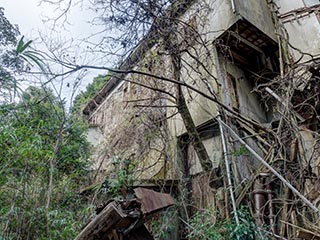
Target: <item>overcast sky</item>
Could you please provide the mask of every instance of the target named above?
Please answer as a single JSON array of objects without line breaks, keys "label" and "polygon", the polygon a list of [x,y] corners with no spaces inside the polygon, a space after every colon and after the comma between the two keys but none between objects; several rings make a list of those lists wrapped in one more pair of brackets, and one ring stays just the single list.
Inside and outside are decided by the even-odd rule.
[{"label": "overcast sky", "polygon": [[[18,24],[21,35],[25,35],[27,39],[37,40],[40,32],[45,35],[53,38],[66,40],[71,39],[77,41],[98,31],[98,27],[93,27],[89,22],[94,17],[94,13],[85,6],[76,5],[72,6],[71,11],[68,15],[68,21],[63,28],[60,26],[55,28],[55,31],[52,31],[52,23],[45,21],[49,18],[55,17],[59,15],[60,11],[50,4],[40,4],[40,0],[0,0],[0,7],[3,7],[5,15],[12,24]],[[63,81],[63,96],[68,101],[70,101],[70,96],[71,88],[66,88],[75,79],[69,79]],[[93,77],[104,72],[94,71],[90,71],[89,73],[82,81],[81,89],[84,89],[85,85],[93,79]],[[79,47],[75,50],[80,54],[81,50]],[[81,47],[86,48],[85,43]]]},{"label": "overcast sky", "polygon": [[[38,31],[46,31],[50,30],[52,25],[44,21],[48,18],[58,16],[60,12],[56,7],[50,4],[40,4],[40,0],[0,0],[0,6],[5,8],[5,16],[9,19],[11,23],[18,24],[21,34],[30,37],[35,37]],[[93,13],[90,9],[89,11],[87,6],[82,6],[78,5],[73,5],[69,14],[68,15],[68,24],[65,25],[66,29],[59,29],[66,37],[79,38],[84,37],[97,29],[93,29],[89,22],[93,18]]]}]

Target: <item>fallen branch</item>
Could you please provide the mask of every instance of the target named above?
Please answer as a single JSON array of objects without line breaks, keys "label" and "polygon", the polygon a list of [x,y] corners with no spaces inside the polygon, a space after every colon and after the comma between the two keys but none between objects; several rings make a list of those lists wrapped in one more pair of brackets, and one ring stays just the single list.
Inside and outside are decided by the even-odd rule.
[{"label": "fallen branch", "polygon": [[281,222],[285,224],[298,229],[297,233],[297,237],[304,239],[320,240],[320,236],[316,233],[313,232],[309,230],[293,224],[291,223],[280,220],[280,222]]},{"label": "fallen branch", "polygon": [[313,210],[317,213],[319,214],[319,218],[320,216],[320,210],[314,205],[303,195],[293,186],[280,174],[270,165],[257,153],[240,137],[239,138],[238,134],[233,131],[228,125],[218,118],[217,117],[217,121],[221,124],[227,129],[228,129],[233,136],[242,144],[243,144],[246,149],[257,159],[266,167],[276,176],[290,189],[307,205]]},{"label": "fallen branch", "polygon": [[[221,136],[223,149],[223,153],[224,157],[226,170],[227,176],[228,186],[230,193],[231,200],[232,204],[234,217],[237,225],[239,225],[239,216],[238,218],[236,203],[234,194],[233,190],[233,186],[231,176],[231,172],[230,165],[228,157],[227,145],[225,140],[225,136],[222,125],[219,121],[219,128]],[[219,115],[217,119],[221,120]]]},{"label": "fallen branch", "polygon": [[[286,107],[285,102],[284,100],[273,91],[268,87],[266,87],[265,90],[271,95],[285,107]],[[305,121],[305,120],[300,114],[295,111],[296,110],[291,109],[291,110],[300,121]]]}]

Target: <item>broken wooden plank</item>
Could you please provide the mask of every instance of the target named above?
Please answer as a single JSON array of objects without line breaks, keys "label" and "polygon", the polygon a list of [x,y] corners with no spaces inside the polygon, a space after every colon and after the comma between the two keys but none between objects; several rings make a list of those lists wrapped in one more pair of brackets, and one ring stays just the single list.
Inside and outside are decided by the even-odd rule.
[{"label": "broken wooden plank", "polygon": [[129,226],[132,222],[127,219],[128,215],[124,213],[119,209],[121,209],[120,205],[116,202],[111,202],[85,227],[75,239],[76,240],[97,240],[101,239],[106,240],[107,234],[113,230],[113,229],[117,229],[117,226],[121,225],[121,227]]},{"label": "broken wooden plank", "polygon": [[105,206],[104,204],[99,211],[99,213],[80,233],[74,240],[107,240],[124,239],[133,240],[137,239],[146,240],[152,240],[153,238],[143,224],[145,216],[161,210],[174,204],[172,197],[169,194],[156,192],[155,191],[143,188],[136,188],[134,190],[136,198],[128,201],[118,202],[113,200]]},{"label": "broken wooden plank", "polygon": [[229,131],[234,137],[236,139],[257,159],[277,177],[282,181],[284,185],[285,185],[295,194],[308,206],[315,212],[317,213],[320,218],[320,210],[312,203],[302,194],[288,181],[280,174],[268,163],[241,138],[234,130],[221,120],[218,117],[217,119],[225,128],[229,130]]}]

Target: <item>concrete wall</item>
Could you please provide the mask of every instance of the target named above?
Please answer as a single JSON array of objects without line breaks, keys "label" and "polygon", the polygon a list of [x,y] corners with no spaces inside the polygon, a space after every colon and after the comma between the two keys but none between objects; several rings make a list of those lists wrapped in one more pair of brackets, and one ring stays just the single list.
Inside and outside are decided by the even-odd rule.
[{"label": "concrete wall", "polygon": [[[240,19],[245,18],[271,38],[276,39],[271,13],[265,0],[253,0],[243,1],[235,0],[235,12],[232,6],[232,0],[217,0],[215,1],[206,1],[206,6],[207,10],[200,12],[196,10],[205,8],[198,2],[182,17],[182,21],[188,22],[190,18],[196,16],[198,26],[197,30],[201,33],[202,42],[206,43],[205,47],[198,44],[189,49],[192,55],[197,56],[197,60],[193,59],[189,54],[185,53],[182,56],[184,62],[188,64],[183,64],[182,73],[182,80],[193,86],[206,94],[211,95],[208,90],[208,86],[217,93],[218,91],[218,85],[220,80],[215,68],[217,59],[214,53],[215,49],[213,42],[216,39],[235,23]],[[196,125],[200,125],[213,118],[217,115],[217,109],[215,103],[196,93],[187,89],[183,89],[186,96],[189,108],[193,115],[193,119]],[[171,124],[171,129],[176,137],[186,132],[183,122],[180,117],[176,116]],[[250,111],[255,112],[260,107],[254,106],[250,106],[251,103],[250,98],[253,94],[246,91],[244,95],[248,99],[244,99],[243,108],[246,108],[245,103],[250,104],[247,108],[248,116]],[[204,63],[206,68],[210,73],[206,72],[203,68],[196,68],[198,60]],[[252,87],[246,85],[241,91]],[[265,121],[265,116],[259,116],[259,118]],[[174,113],[169,111],[168,115]],[[197,69],[192,69],[193,66]]]},{"label": "concrete wall", "polygon": [[304,1],[302,0],[275,0],[274,2],[280,7],[279,9],[279,13],[282,14],[291,11],[291,10],[300,8],[305,6]]},{"label": "concrete wall", "polygon": [[274,26],[270,10],[266,0],[234,0],[235,4],[236,10],[240,15],[258,28],[268,36],[274,40],[278,39],[276,38]]},{"label": "concrete wall", "polygon": [[[209,95],[211,95],[208,89],[209,86],[213,91],[217,92],[217,83],[215,80],[216,76],[215,63],[213,52],[214,46],[213,41],[223,34],[227,29],[240,19],[238,15],[233,12],[231,2],[232,1],[220,0],[212,1],[197,2],[182,16],[181,21],[188,22],[191,17],[196,17],[197,25],[197,30],[201,36],[202,44],[196,44],[190,47],[189,50],[191,54],[183,53],[182,57],[183,61],[182,66],[181,79],[197,89]],[[198,126],[213,118],[217,115],[217,109],[215,104],[210,100],[193,91],[183,88],[190,112],[192,113],[194,122]],[[178,115],[170,120],[169,124],[172,135],[176,137],[184,134],[186,130],[182,121],[181,117]],[[198,61],[204,63],[205,67],[199,67]],[[173,111],[169,111],[167,115],[172,115]],[[197,56],[195,59],[189,55]],[[203,11],[199,11],[199,9],[204,9]],[[205,48],[203,45],[205,42]]]},{"label": "concrete wall", "polygon": [[[219,167],[222,160],[223,155],[222,154],[222,145],[220,136],[216,136],[203,140],[203,143],[207,151],[211,161],[212,161],[213,168],[217,168]],[[189,144],[188,149],[188,158],[190,169],[190,175],[192,175],[193,176],[203,172],[203,170],[199,161],[199,159],[194,150],[192,144]]]},{"label": "concrete wall", "polygon": [[87,133],[87,140],[95,147],[100,144],[103,140],[104,138],[103,133],[100,128],[99,126],[90,126]]},{"label": "concrete wall", "polygon": [[[263,123],[267,122],[267,116],[263,106],[264,103],[259,101],[257,94],[253,91],[254,87],[254,83],[250,82],[246,77],[242,69],[229,61],[222,63],[224,65],[225,73],[230,74],[234,77],[235,81],[235,86],[239,103],[239,111],[245,116],[253,119],[259,122]],[[224,96],[231,92],[230,88],[226,87],[224,90],[225,92]]]},{"label": "concrete wall", "polygon": [[231,26],[237,21],[240,19],[240,16],[233,12],[231,1],[227,0],[216,0],[214,1],[207,1],[207,2],[210,7],[210,11],[208,12],[204,12],[204,14],[201,18],[206,20],[205,24],[203,27],[203,32],[201,33],[207,33],[207,39],[209,39],[213,40],[220,36],[222,34]]},{"label": "concrete wall", "polygon": [[[200,94],[185,87],[183,87],[183,92],[186,99],[188,108],[192,115],[194,122],[196,126],[200,125],[215,117],[217,115],[217,111],[216,104],[211,100],[205,97]],[[205,61],[209,65],[205,67],[213,75],[211,76],[202,69],[198,69],[196,72],[190,68],[187,64],[183,64],[181,75],[181,79],[196,89],[212,97],[213,96],[208,89],[209,86],[213,91],[217,92],[217,84],[214,78],[214,63],[211,58]],[[170,129],[174,136],[177,137],[185,133],[186,131],[185,126],[179,114],[169,119],[170,125]],[[197,66],[197,63],[184,53],[183,60],[184,61],[193,66]],[[175,109],[168,112],[168,116],[172,115]],[[202,62],[201,54],[196,54],[200,59]]]},{"label": "concrete wall", "polygon": [[[96,169],[106,170],[105,174],[113,172],[114,166],[113,161],[115,157],[121,160],[128,159],[134,168],[133,176],[137,179],[149,179],[155,177],[161,170],[164,166],[164,162],[165,156],[164,151],[164,142],[162,138],[163,129],[160,125],[156,125],[155,122],[159,122],[161,118],[165,117],[165,109],[147,106],[161,104],[159,97],[159,93],[144,87],[142,87],[131,82],[122,81],[104,101],[91,116],[89,123],[102,129],[103,139],[95,148],[92,158],[95,162],[94,167]],[[128,74],[126,77],[127,80],[147,85],[151,87],[156,87],[162,85],[147,77]],[[135,67],[141,70],[152,61],[153,67],[162,72],[161,60],[153,61],[152,50],[145,59],[142,59],[140,64]],[[101,133],[90,129],[88,135],[94,144],[101,139]],[[145,106],[136,106],[137,104]]]},{"label": "concrete wall", "polygon": [[[319,15],[315,13],[311,13],[301,18],[300,19],[299,15],[289,17],[289,21],[284,23],[284,26],[288,34],[290,44],[295,48],[290,48],[292,55],[293,53],[294,60],[298,60],[304,53],[311,54],[315,56],[320,54],[320,40],[319,42],[320,34],[320,30]],[[280,15],[296,9],[311,6],[315,4],[319,4],[319,1],[307,0],[276,0],[277,5],[281,8],[279,8]],[[304,55],[302,61],[307,61],[311,59],[309,55]],[[301,50],[299,51],[295,49]]]}]

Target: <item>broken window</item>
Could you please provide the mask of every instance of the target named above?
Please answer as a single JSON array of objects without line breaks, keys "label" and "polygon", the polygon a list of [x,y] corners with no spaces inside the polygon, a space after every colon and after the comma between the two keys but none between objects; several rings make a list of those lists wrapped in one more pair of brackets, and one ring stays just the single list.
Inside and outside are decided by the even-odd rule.
[{"label": "broken window", "polygon": [[227,89],[229,90],[230,100],[229,106],[234,110],[237,111],[239,110],[239,98],[236,85],[236,80],[234,76],[233,76],[229,73],[227,73],[226,79]]},{"label": "broken window", "polygon": [[256,85],[264,84],[273,79],[279,72],[277,52],[278,47],[276,43],[255,26],[245,20],[240,20],[231,27],[217,41],[217,48],[220,54],[222,61],[221,63],[227,71],[224,73],[225,79],[225,85],[227,93],[224,97],[226,104],[234,110],[243,114],[260,122],[268,122],[269,118],[270,108],[266,103],[262,101],[256,90]]}]

